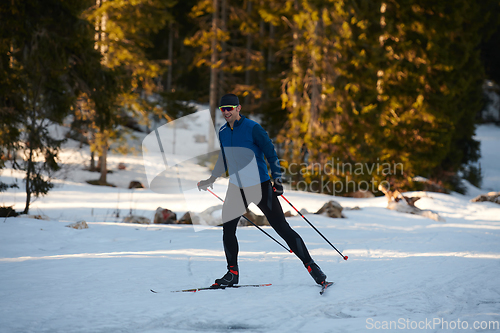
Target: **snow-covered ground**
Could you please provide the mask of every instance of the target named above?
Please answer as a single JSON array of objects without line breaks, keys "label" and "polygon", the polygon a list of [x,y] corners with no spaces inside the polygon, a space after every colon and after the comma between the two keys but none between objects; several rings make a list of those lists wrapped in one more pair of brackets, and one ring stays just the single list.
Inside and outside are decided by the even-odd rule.
[{"label": "snow-covered ground", "polygon": [[[157,207],[162,206],[181,214],[188,210],[199,212],[220,202],[205,191],[196,194],[196,206],[188,205],[181,196],[174,194],[158,194],[148,190],[126,190],[131,179],[147,183],[141,156],[110,156],[109,165],[113,172],[107,180],[119,186],[115,188],[90,186],[83,181],[98,178],[97,174],[81,170],[89,158],[88,151],[70,142],[63,153],[65,168],[52,191],[32,204],[30,213],[49,216],[50,221],[24,218],[0,219],[0,332],[221,332],[232,331],[255,332],[329,332],[408,331],[442,332],[461,331],[473,332],[500,331],[500,206],[492,203],[470,203],[471,196],[429,193],[416,204],[419,208],[437,211],[447,222],[436,222],[422,217],[386,210],[386,198],[356,199],[288,191],[286,197],[299,208],[313,212],[333,198],[344,207],[358,206],[362,210],[345,210],[346,219],[332,219],[311,214],[306,216],[349,258],[346,262],[298,216],[287,219],[304,239],[312,255],[335,285],[323,296],[298,259],[280,247],[254,227],[240,227],[237,232],[240,245],[240,284],[273,283],[270,287],[184,293],[170,293],[179,289],[208,286],[225,272],[225,260],[222,247],[220,227],[197,232],[187,225],[142,225],[120,223],[129,212],[152,218]],[[480,126],[477,136],[482,142],[482,169],[485,175],[484,189],[499,191],[500,131],[498,127]],[[17,211],[23,211],[25,198],[22,189],[11,189],[0,194],[0,205],[13,205]],[[208,177],[209,169],[193,165],[180,170],[180,177],[196,181]],[[22,174],[8,169],[0,175],[5,183],[21,182]],[[89,229],[77,230],[65,227],[69,222],[87,220]],[[213,190],[223,197],[225,185],[220,181]],[[119,162],[127,164],[127,170],[116,170]],[[289,210],[288,204],[282,201],[284,210]],[[186,135],[184,149],[190,141]]]}]

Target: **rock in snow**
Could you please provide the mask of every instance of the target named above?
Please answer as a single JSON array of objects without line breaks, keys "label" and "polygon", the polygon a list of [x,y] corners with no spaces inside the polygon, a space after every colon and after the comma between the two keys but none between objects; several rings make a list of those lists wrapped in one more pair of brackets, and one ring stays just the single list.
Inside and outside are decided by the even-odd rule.
[{"label": "rock in snow", "polygon": [[179,224],[192,224],[191,214],[192,214],[191,212],[187,212],[176,222]]},{"label": "rock in snow", "polygon": [[[430,219],[441,222],[445,222],[444,218],[443,218],[437,213],[430,210],[423,210],[415,206],[415,202],[422,198],[420,197],[422,196],[406,197],[397,189],[393,191],[388,189],[383,186],[379,185],[379,190],[383,192],[388,200],[388,204],[387,209],[393,210],[404,213],[419,215],[423,216]],[[422,192],[423,196],[427,196],[425,192]]]},{"label": "rock in snow", "polygon": [[389,202],[387,208],[393,210],[404,213],[419,215],[437,221],[441,222],[445,222],[445,219],[443,218],[437,213],[430,210],[422,210],[417,207],[409,205],[405,200],[395,201]]},{"label": "rock in snow", "polygon": [[366,190],[360,190],[353,193],[352,192],[352,197],[355,198],[372,198],[376,196],[371,192]]},{"label": "rock in snow", "polygon": [[324,204],[315,214],[322,215],[333,218],[345,218],[345,217],[342,213],[343,207],[337,202],[332,200]]},{"label": "rock in snow", "polygon": [[500,204],[500,192],[488,192],[490,193],[480,195],[471,200],[471,202],[488,202],[486,201],[493,202],[499,204]]},{"label": "rock in snow", "polygon": [[154,218],[154,223],[157,224],[172,224],[176,223],[177,218],[175,213],[168,209],[165,209],[159,206],[156,210]]},{"label": "rock in snow", "polygon": [[198,214],[191,213],[192,224],[214,226],[222,224],[221,214],[222,210],[222,205],[217,205],[208,208],[200,213]]},{"label": "rock in snow", "polygon": [[83,221],[79,221],[65,226],[68,227],[76,229],[87,229],[89,228],[87,223],[85,222],[87,221],[81,220]]},{"label": "rock in snow", "polygon": [[[250,211],[249,211],[243,215],[246,217],[254,223],[259,226],[270,226],[270,225],[267,219],[264,215],[258,215]],[[251,226],[252,224],[242,217],[241,219],[240,217],[239,225],[242,226]]]},{"label": "rock in snow", "polygon": [[144,188],[143,184],[141,182],[137,181],[131,181],[128,187],[128,189],[140,189]]},{"label": "rock in snow", "polygon": [[124,223],[129,223],[146,224],[150,224],[151,222],[152,221],[148,218],[141,216],[131,215],[127,215],[123,220]]}]

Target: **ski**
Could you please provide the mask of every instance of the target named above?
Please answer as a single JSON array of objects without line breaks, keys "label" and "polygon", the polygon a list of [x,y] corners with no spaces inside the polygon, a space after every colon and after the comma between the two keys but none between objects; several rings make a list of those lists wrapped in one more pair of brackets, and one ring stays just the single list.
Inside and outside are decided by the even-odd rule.
[{"label": "ski", "polygon": [[[195,292],[207,290],[219,290],[229,288],[233,288],[254,287],[259,287],[270,286],[273,284],[250,284],[246,285],[242,285],[224,286],[212,286],[208,287],[196,288],[180,290],[170,291],[173,292]],[[159,293],[160,292],[150,289],[151,292],[155,293]]]},{"label": "ski", "polygon": [[322,286],[321,284],[321,288],[320,295],[323,295],[327,288],[334,284],[334,282],[325,282]]}]

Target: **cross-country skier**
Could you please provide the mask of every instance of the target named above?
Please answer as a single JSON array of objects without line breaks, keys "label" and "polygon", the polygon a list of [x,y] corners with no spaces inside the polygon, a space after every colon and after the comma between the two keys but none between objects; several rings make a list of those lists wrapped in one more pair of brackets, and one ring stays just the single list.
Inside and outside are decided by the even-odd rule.
[{"label": "cross-country skier", "polygon": [[[227,123],[222,126],[219,131],[219,140],[221,147],[221,152],[210,178],[199,182],[198,189],[207,191],[208,187],[213,188],[213,184],[217,178],[227,171],[230,175],[230,181],[222,211],[223,225],[223,242],[227,263],[228,272],[221,278],[215,280],[215,285],[222,286],[231,286],[237,284],[239,279],[239,272],[237,258],[239,249],[236,234],[236,230],[240,217],[245,211],[250,202],[256,203],[274,229],[286,242],[290,248],[301,260],[316,283],[323,285],[326,280],[326,276],[317,264],[313,261],[303,240],[290,226],[286,220],[278,198],[283,192],[280,165],[274,146],[267,133],[257,122],[251,120],[240,114],[241,108],[238,97],[233,94],[226,94],[221,99],[219,108]],[[264,156],[269,163],[274,184],[272,186]],[[252,174],[252,160],[255,166],[256,175]]]}]

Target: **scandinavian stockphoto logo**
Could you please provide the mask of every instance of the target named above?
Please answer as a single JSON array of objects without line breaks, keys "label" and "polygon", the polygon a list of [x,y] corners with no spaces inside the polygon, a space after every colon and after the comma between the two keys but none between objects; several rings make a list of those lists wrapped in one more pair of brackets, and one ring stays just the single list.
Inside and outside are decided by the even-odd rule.
[{"label": "scandinavian stockphoto logo", "polygon": [[[184,196],[184,206],[176,208],[180,210],[189,211],[195,231],[200,231],[232,220],[242,215],[245,211],[244,201],[258,203],[262,197],[258,167],[255,156],[251,149],[236,147],[225,147],[223,155],[217,140],[214,148],[210,148],[206,140],[210,130],[216,139],[218,137],[212,122],[209,110],[203,110],[171,121],[155,129],[145,137],[142,144],[143,160],[149,188],[156,193],[169,195]],[[198,191],[197,183],[203,179],[198,179],[200,172],[193,172],[201,161],[212,161],[219,160],[221,176],[227,164],[229,178],[230,196],[225,199],[224,213],[222,215],[223,195],[227,187],[222,185],[228,182],[220,178],[216,183],[217,198],[215,192]]]}]

